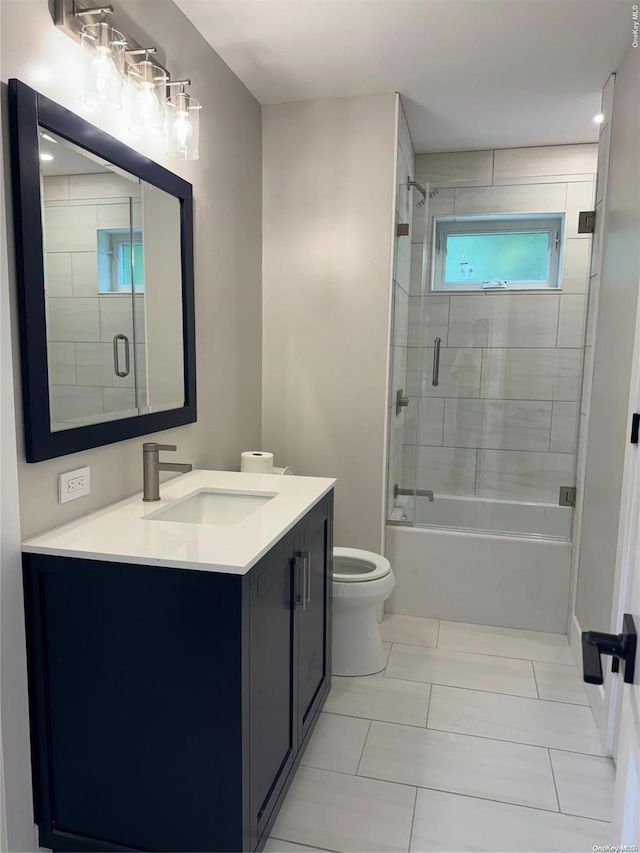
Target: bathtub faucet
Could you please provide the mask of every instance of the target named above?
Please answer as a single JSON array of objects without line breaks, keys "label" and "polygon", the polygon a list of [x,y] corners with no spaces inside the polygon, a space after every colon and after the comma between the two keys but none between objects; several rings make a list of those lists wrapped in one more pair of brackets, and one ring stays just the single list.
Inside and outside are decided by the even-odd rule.
[{"label": "bathtub faucet", "polygon": [[401,495],[411,496],[415,495],[419,497],[426,497],[430,503],[434,501],[434,494],[432,490],[423,490],[419,489],[415,490],[411,489],[400,488],[398,484],[394,484],[394,499]]}]

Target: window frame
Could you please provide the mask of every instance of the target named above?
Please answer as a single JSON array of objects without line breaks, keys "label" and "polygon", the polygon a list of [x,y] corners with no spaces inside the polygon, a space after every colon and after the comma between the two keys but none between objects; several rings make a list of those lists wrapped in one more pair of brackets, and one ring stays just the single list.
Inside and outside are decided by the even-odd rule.
[{"label": "window frame", "polygon": [[[436,293],[458,292],[517,291],[529,290],[558,291],[562,289],[562,256],[564,243],[565,221],[565,211],[558,212],[447,216],[434,217],[432,243],[434,247],[430,283],[430,291]],[[485,286],[481,283],[470,283],[464,280],[445,283],[444,276],[446,261],[446,241],[449,236],[485,234],[533,233],[535,232],[549,233],[549,250],[547,256],[547,277],[544,281],[536,280],[518,281],[508,280],[506,286]]]}]

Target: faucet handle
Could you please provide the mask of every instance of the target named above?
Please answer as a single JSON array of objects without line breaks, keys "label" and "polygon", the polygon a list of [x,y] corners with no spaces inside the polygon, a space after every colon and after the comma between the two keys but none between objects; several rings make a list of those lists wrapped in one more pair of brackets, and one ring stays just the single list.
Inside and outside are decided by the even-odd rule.
[{"label": "faucet handle", "polygon": [[161,444],[154,442],[147,442],[143,444],[143,451],[146,452],[173,451],[177,450],[177,445]]},{"label": "faucet handle", "polygon": [[177,445],[171,444],[158,444],[157,447],[158,451],[176,451],[177,449]]}]

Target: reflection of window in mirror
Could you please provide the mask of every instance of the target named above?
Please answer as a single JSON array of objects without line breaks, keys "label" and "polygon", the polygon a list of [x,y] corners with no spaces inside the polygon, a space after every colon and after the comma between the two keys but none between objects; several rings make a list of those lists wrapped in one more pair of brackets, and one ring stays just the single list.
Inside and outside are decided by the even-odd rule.
[{"label": "reflection of window in mirror", "polygon": [[137,292],[144,293],[144,260],[142,236],[142,229],[115,228],[98,230],[98,292],[103,293],[130,293],[132,288]]}]

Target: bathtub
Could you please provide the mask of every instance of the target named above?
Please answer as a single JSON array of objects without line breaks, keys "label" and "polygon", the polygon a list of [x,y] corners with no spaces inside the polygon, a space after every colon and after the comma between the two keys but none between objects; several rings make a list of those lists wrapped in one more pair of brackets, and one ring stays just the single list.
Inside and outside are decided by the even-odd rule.
[{"label": "bathtub", "polygon": [[[396,577],[396,588],[384,607],[387,612],[424,617],[565,634],[568,620],[571,553],[571,542],[566,538],[571,519],[571,508],[541,504],[436,495],[432,504],[422,497],[416,500],[417,520],[418,527],[390,523],[386,526],[385,551]],[[413,498],[400,498],[391,517],[400,521],[404,513],[411,519]],[[483,528],[502,531],[497,533],[480,532]]]}]

